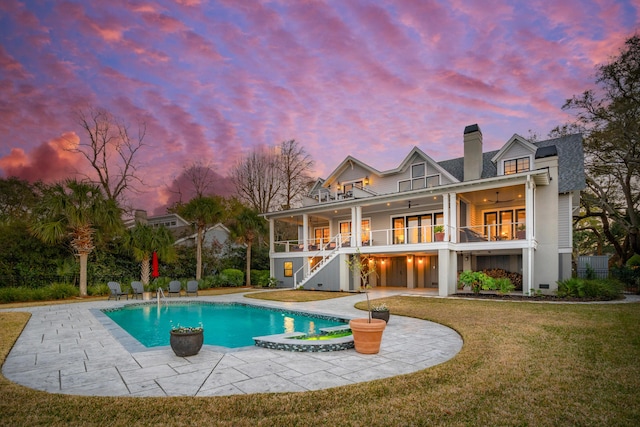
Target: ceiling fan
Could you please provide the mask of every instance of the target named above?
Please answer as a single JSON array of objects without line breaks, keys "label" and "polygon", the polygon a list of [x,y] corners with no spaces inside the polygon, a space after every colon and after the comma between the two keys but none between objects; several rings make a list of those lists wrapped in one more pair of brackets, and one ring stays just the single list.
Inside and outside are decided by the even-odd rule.
[{"label": "ceiling fan", "polygon": [[487,199],[485,200],[488,202],[495,204],[514,201],[513,200],[515,199],[503,200],[499,200],[499,191],[496,191],[496,198],[495,200]]}]

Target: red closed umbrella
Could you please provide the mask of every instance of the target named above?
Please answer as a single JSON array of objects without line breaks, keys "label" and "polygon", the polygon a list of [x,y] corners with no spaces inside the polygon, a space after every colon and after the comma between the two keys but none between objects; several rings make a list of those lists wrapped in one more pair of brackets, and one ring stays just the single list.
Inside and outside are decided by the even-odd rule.
[{"label": "red closed umbrella", "polygon": [[152,260],[152,277],[155,278],[159,277],[159,270],[158,257],[156,252],[154,250]]}]

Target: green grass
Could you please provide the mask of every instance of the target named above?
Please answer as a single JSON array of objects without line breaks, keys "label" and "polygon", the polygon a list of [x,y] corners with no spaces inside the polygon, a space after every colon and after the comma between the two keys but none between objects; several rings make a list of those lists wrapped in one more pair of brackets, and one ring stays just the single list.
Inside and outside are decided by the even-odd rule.
[{"label": "green grass", "polygon": [[344,297],[354,295],[351,293],[320,291],[298,290],[279,290],[277,291],[271,291],[259,292],[246,295],[247,298],[261,299],[265,300],[285,302],[305,302],[323,300]]},{"label": "green grass", "polygon": [[[393,316],[402,314],[434,321],[450,326],[463,336],[464,346],[458,355],[446,363],[415,373],[372,382],[306,393],[261,394],[208,398],[171,397],[167,398],[90,397],[50,394],[25,388],[0,377],[0,425],[111,425],[118,426],[141,425],[314,426],[319,425],[390,426],[421,426],[532,425],[635,426],[640,418],[638,395],[640,388],[640,304],[593,305],[520,303],[410,297],[385,298]],[[0,358],[2,362],[30,315],[22,313],[0,313]]]}]

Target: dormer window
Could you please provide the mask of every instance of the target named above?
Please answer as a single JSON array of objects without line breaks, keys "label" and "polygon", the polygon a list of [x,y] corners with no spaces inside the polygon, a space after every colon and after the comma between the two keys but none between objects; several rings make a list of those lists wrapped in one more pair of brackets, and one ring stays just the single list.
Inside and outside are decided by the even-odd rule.
[{"label": "dormer window", "polygon": [[398,181],[398,191],[400,192],[420,189],[432,187],[440,185],[440,174],[432,175],[426,175],[427,171],[426,163],[419,163],[411,166],[411,179]]},{"label": "dormer window", "polygon": [[521,157],[523,158],[512,159],[504,161],[504,174],[506,175],[518,173],[528,171],[530,170],[530,157]]}]

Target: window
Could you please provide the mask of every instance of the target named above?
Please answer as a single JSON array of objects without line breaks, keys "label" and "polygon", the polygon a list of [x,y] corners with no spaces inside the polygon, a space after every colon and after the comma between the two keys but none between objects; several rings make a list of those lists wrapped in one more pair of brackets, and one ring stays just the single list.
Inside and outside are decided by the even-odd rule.
[{"label": "window", "polygon": [[421,164],[416,164],[412,165],[411,170],[411,174],[412,178],[424,177],[425,176],[426,168],[426,164],[424,163],[419,163]]},{"label": "window", "polygon": [[[345,246],[349,245],[351,241],[351,231],[352,233],[351,221],[339,222],[339,226],[342,239],[342,245]],[[361,232],[362,244],[366,245],[369,244],[371,237],[371,232],[370,219],[362,219],[361,224]]]},{"label": "window", "polygon": [[293,262],[289,261],[285,261],[284,264],[284,277],[292,277],[293,275]]},{"label": "window", "polygon": [[427,177],[427,188],[429,188],[440,185],[440,175],[434,175]]},{"label": "window", "polygon": [[315,242],[316,245],[327,244],[330,239],[330,231],[328,227],[317,227],[319,228],[315,228],[314,232]]},{"label": "window", "polygon": [[506,175],[513,174],[530,170],[530,157],[522,157],[524,158],[513,159],[504,161],[504,174]]},{"label": "window", "polygon": [[393,236],[393,244],[416,243],[427,243],[433,241],[434,225],[440,225],[444,224],[444,217],[443,213],[436,213],[432,214],[428,213],[427,214],[398,217],[392,218]]}]

